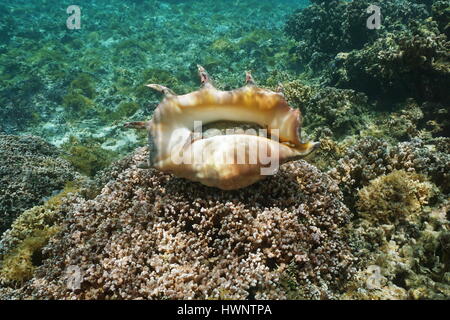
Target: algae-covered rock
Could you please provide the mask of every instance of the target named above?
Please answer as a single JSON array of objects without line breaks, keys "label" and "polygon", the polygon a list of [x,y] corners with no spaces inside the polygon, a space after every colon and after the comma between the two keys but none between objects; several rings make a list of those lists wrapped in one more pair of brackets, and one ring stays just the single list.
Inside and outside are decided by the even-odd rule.
[{"label": "algae-covered rock", "polygon": [[11,224],[16,217],[25,210],[42,203],[54,193],[59,191],[63,188],[67,181],[73,180],[77,175],[72,166],[66,161],[61,158],[58,149],[40,138],[32,136],[22,136],[0,135],[0,233],[4,232]]},{"label": "algae-covered rock", "polygon": [[363,188],[358,191],[358,200],[356,204],[357,210],[367,219],[376,223],[394,223],[398,221],[407,220],[413,222],[417,222],[419,214],[423,206],[427,204],[429,199],[432,195],[433,187],[426,179],[426,177],[415,173],[407,172],[403,170],[398,170],[386,175],[381,176],[371,181],[369,185]]}]

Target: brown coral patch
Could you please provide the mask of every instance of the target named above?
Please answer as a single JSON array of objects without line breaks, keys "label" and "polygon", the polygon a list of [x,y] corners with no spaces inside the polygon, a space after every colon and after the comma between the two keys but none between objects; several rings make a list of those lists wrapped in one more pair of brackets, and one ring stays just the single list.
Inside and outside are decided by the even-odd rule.
[{"label": "brown coral patch", "polygon": [[[326,292],[348,278],[353,259],[340,228],[349,221],[350,213],[342,202],[342,196],[335,182],[315,168],[302,160],[284,165],[278,174],[243,190],[226,192],[209,188],[153,170],[137,169],[136,164],[147,156],[147,149],[141,149],[131,158],[126,160],[131,166],[110,175],[116,177],[107,184],[100,195],[93,200],[80,199],[68,212],[63,231],[53,238],[44,253],[48,257],[25,289],[28,296],[44,298],[127,298],[286,298],[285,291],[279,283],[281,275],[288,264],[295,269],[295,277],[307,297],[328,296]],[[82,270],[83,280],[79,290],[72,291],[66,286],[65,273],[69,266],[77,266]]]},{"label": "brown coral patch", "polygon": [[432,194],[433,186],[427,181],[425,176],[419,174],[407,172],[403,170],[396,170],[389,174],[381,176],[371,181],[369,185],[359,190],[358,194],[359,198],[356,204],[357,207],[370,221],[387,223],[405,219],[414,221],[422,208],[428,201]]}]

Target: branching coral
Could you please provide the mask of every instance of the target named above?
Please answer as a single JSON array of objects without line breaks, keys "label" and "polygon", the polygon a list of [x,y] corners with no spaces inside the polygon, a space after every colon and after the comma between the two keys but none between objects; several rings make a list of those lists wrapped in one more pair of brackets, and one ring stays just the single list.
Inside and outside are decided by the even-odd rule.
[{"label": "branching coral", "polygon": [[392,167],[398,169],[404,168],[408,171],[415,171],[419,173],[426,174],[440,189],[444,195],[448,194],[450,191],[450,139],[444,137],[432,139],[426,142],[420,139],[413,139],[408,142],[404,142],[400,143],[395,147],[390,150],[390,158],[392,162]]},{"label": "branching coral", "polygon": [[[285,165],[277,175],[240,191],[225,192],[209,188],[180,179],[152,170],[139,170],[135,166],[149,155],[143,149],[117,167],[120,171],[108,174],[106,180],[112,179],[96,199],[87,201],[80,198],[70,208],[64,221],[62,232],[55,236],[43,252],[46,259],[22,292],[37,298],[180,298],[280,298],[286,296],[279,279],[289,265],[305,297],[331,297],[338,282],[346,280],[351,272],[353,259],[347,248],[340,228],[348,222],[350,214],[340,200],[340,191],[332,180],[304,161]],[[84,274],[80,290],[68,292],[65,279],[66,269],[70,266],[78,266]]]},{"label": "branching coral", "polygon": [[[450,294],[448,251],[448,193],[449,151],[448,138],[430,139],[426,143],[418,138],[392,146],[373,138],[366,138],[350,149],[348,153],[329,174],[338,179],[347,199],[346,203],[353,207],[352,203],[356,202],[355,209],[357,218],[349,226],[349,243],[358,259],[358,271],[355,277],[345,285],[345,292],[340,298],[347,299],[447,299]],[[350,191],[361,187],[356,197]],[[431,183],[429,178],[439,187],[440,191]]]},{"label": "branching coral", "polygon": [[300,109],[304,116],[304,125],[309,133],[314,135],[317,138],[327,136],[328,132],[335,137],[339,138],[359,131],[366,126],[366,115],[369,108],[369,104],[365,95],[351,90],[344,90],[328,87],[308,86],[297,80],[282,84],[281,88],[287,99],[292,105]]},{"label": "branching coral", "polygon": [[400,143],[395,146],[391,146],[383,140],[370,137],[359,139],[357,143],[349,148],[343,158],[339,161],[337,166],[329,171],[329,174],[338,181],[346,199],[346,203],[351,206],[355,201],[355,197],[354,190],[368,185],[370,181],[382,175],[388,174],[395,170],[399,170],[403,169],[409,172],[415,172],[424,174],[430,177],[433,182],[437,185],[444,194],[448,194],[449,190],[450,154],[449,156],[449,142],[447,138],[438,138],[430,140],[426,143],[422,140],[416,138],[410,141]]},{"label": "branching coral", "polygon": [[388,140],[399,141],[409,140],[415,137],[426,136],[429,138],[428,133],[421,129],[421,124],[424,120],[424,115],[418,103],[416,103],[413,99],[409,99],[404,103],[399,105],[399,109],[397,112],[389,113],[383,113],[379,115],[378,121],[375,121],[371,128],[369,128],[363,135],[373,135],[381,138],[382,137]]},{"label": "branching coral", "polygon": [[[383,194],[383,190],[390,194],[393,189],[388,189],[393,183],[384,186],[379,183],[390,175],[384,176],[373,181],[370,186],[364,189],[374,191],[375,199],[368,199],[376,208],[375,197],[393,209],[393,213],[407,214],[406,216],[394,217],[386,210],[380,210],[386,214],[380,216],[376,214],[361,213],[360,218],[352,223],[349,242],[358,258],[358,266],[359,270],[354,278],[349,282],[345,284],[346,289],[341,298],[346,299],[447,299],[450,295],[449,266],[448,225],[448,216],[449,204],[448,200],[432,207],[425,206],[419,207],[427,196],[429,186],[426,181],[408,180],[416,174],[410,174],[400,191],[400,198],[413,200],[404,202],[405,208],[401,208],[394,203],[383,202],[387,199]],[[395,179],[394,175],[408,175],[404,172],[398,171],[391,173],[389,180]],[[424,191],[424,198],[414,196],[418,190]],[[383,223],[385,218],[391,219],[388,223]],[[406,184],[412,182],[412,187]]]}]

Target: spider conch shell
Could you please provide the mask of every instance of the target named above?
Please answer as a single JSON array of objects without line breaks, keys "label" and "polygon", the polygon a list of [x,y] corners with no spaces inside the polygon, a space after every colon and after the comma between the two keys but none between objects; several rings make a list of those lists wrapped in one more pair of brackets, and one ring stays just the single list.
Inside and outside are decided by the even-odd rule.
[{"label": "spider conch shell", "polygon": [[[199,72],[202,84],[202,89],[183,95],[176,95],[169,89],[160,85],[150,84],[149,87],[165,93],[165,98],[157,107],[150,121],[126,123],[126,127],[140,128],[148,130],[149,136],[150,155],[149,164],[156,169],[212,187],[228,190],[243,188],[277,172],[279,165],[306,156],[318,147],[319,143],[301,143],[300,136],[301,116],[300,111],[290,107],[281,93],[273,92],[256,86],[249,72],[246,76],[246,85],[242,88],[230,91],[222,91],[215,88],[204,68],[199,65]],[[215,135],[209,136],[202,131],[202,127],[221,123],[252,124],[258,126],[258,134],[256,129],[228,131],[224,133],[218,129],[214,130]]]}]

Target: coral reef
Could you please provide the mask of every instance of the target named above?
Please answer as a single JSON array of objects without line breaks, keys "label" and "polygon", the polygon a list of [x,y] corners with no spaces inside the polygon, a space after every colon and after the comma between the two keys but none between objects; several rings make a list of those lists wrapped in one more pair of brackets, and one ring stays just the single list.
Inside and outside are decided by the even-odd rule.
[{"label": "coral reef", "polygon": [[335,84],[339,87],[350,88],[365,92],[371,97],[382,97],[386,100],[400,101],[406,97],[412,97],[422,101],[432,101],[447,104],[450,99],[448,84],[450,80],[450,43],[445,35],[440,33],[435,22],[428,21],[424,23],[411,23],[410,30],[394,33],[388,33],[360,50],[353,50],[338,62],[330,83]]},{"label": "coral reef", "polygon": [[439,30],[443,33],[449,38],[450,36],[450,4],[447,0],[443,0],[441,1],[433,1],[432,8],[432,14],[433,20],[437,22],[438,24]]},{"label": "coral reef", "polygon": [[[86,192],[85,186],[89,186],[89,180],[79,177],[76,181],[67,183],[63,191],[47,200],[43,205],[36,206],[23,212],[13,223],[10,228],[2,236],[0,243],[0,282],[1,286],[20,285],[31,278],[36,267],[40,265],[42,260],[42,248],[48,243],[49,239],[59,231],[59,225],[64,217],[64,209],[61,205],[70,203],[71,195],[84,193],[85,196],[93,196]],[[91,186],[90,190],[94,190]]]},{"label": "coral reef", "polygon": [[405,220],[416,222],[418,219],[418,214],[431,197],[433,188],[431,184],[427,182],[424,176],[415,173],[398,170],[371,180],[368,185],[358,191],[358,200],[356,204],[356,208],[365,219],[377,223],[390,223],[394,224],[398,221]]},{"label": "coral reef", "polygon": [[58,228],[47,228],[35,231],[32,235],[23,240],[14,250],[7,255],[3,257],[0,272],[0,283],[4,285],[12,282],[17,283],[22,283],[32,277],[35,267],[40,264],[40,251],[48,241],[48,239],[58,231]]},{"label": "coral reef", "polygon": [[[422,177],[402,171],[396,171],[388,175],[376,179],[360,193],[359,203],[364,211],[349,227],[352,229],[349,243],[358,259],[358,271],[355,277],[345,285],[344,294],[339,298],[344,299],[447,299],[450,295],[450,275],[448,218],[449,206],[448,199],[431,207],[426,206],[431,185]],[[392,196],[396,196],[392,192],[396,186],[400,187],[400,202],[385,201]],[[375,204],[376,198],[382,202],[381,207]],[[369,193],[373,194],[375,198],[367,199]],[[362,204],[367,200],[373,205]],[[405,208],[399,208],[399,203],[404,204]],[[394,180],[406,178],[406,182]],[[391,214],[401,214],[395,217]],[[411,183],[410,187],[405,183]]]},{"label": "coral reef", "polygon": [[[0,10],[0,299],[119,299],[168,298],[247,299],[260,298],[323,299],[450,299],[450,147],[449,104],[450,0],[257,0],[235,1],[199,0],[97,1],[93,11],[91,1],[78,0],[83,15],[81,30],[69,30],[64,27],[65,8],[52,2],[3,1]],[[283,92],[289,104],[303,112],[302,141],[320,141],[322,147],[309,159],[284,165],[278,174],[239,191],[224,192],[140,166],[149,157],[145,145],[146,134],[122,129],[125,122],[150,119],[162,96],[144,87],[149,83],[159,83],[183,95],[199,87],[194,77],[199,63],[214,73],[215,86],[223,91],[243,86],[242,70],[254,73],[258,87]],[[368,5],[381,7],[381,29],[367,29]]]},{"label": "coral reef", "polygon": [[40,138],[31,136],[20,136],[0,135],[0,214],[0,233],[4,232],[11,224],[16,217],[25,210],[42,203],[45,199],[54,193],[60,191],[68,181],[75,179],[77,175],[72,166],[65,160],[59,157],[60,153],[58,149],[46,142]]},{"label": "coral reef", "polygon": [[307,85],[298,80],[282,83],[281,88],[287,99],[292,105],[300,109],[304,117],[304,124],[306,131],[316,139],[326,136],[332,136],[337,139],[356,133],[365,127],[367,122],[367,115],[369,114],[370,106],[365,95],[351,90],[344,90],[331,87],[323,87]]},{"label": "coral reef", "polygon": [[444,194],[448,194],[450,190],[449,178],[450,166],[450,146],[448,138],[438,138],[432,139],[426,142],[418,138],[392,146],[383,140],[371,137],[367,137],[361,139],[347,150],[336,166],[329,171],[330,176],[337,180],[347,200],[346,203],[351,206],[355,203],[355,195],[354,190],[368,185],[370,181],[382,175],[388,174],[395,170],[403,170],[424,174],[430,177],[433,182],[437,185]]},{"label": "coral reef", "polygon": [[[425,18],[428,14],[424,7],[405,0],[391,0],[375,1],[363,0],[345,1],[341,0],[323,1],[318,0],[306,8],[296,11],[288,20],[285,27],[285,32],[297,41],[297,50],[298,57],[303,64],[315,70],[320,70],[327,66],[339,52],[347,52],[354,49],[360,49],[366,44],[376,39],[378,35],[388,31],[400,31],[406,23],[411,20]],[[370,30],[365,25],[369,15],[366,11],[370,5],[377,5],[381,7],[383,16],[382,29],[378,30]]]},{"label": "coral reef", "polygon": [[[339,282],[344,281],[351,276],[353,259],[340,230],[349,220],[351,216],[347,208],[342,204],[340,190],[331,179],[303,160],[283,166],[279,174],[238,192],[226,192],[191,183],[153,170],[140,170],[135,166],[149,156],[145,147],[104,173],[99,179],[110,180],[95,199],[88,201],[79,196],[67,207],[61,230],[42,251],[43,261],[33,274],[33,278],[15,291],[15,296],[39,298],[101,298],[105,299],[138,298],[285,298],[287,290],[277,281],[288,273],[294,278],[304,298],[332,297]],[[79,267],[83,275],[80,289],[72,290],[67,286],[67,269],[71,266]],[[10,290],[4,289],[5,294],[12,294]]]},{"label": "coral reef", "polygon": [[[310,77],[320,77],[326,85],[346,89],[350,89],[365,93],[371,101],[375,101],[378,109],[383,108],[393,111],[392,106],[399,103],[405,103],[407,99],[414,98],[423,114],[421,121],[416,121],[418,129],[430,129],[432,136],[448,136],[450,132],[448,110],[450,74],[450,43],[448,39],[450,3],[446,1],[369,1],[362,0],[349,2],[339,1],[315,1],[312,5],[293,14],[287,22],[285,31],[298,42],[297,53],[300,62],[317,72]],[[367,29],[365,22],[368,16],[365,9],[370,5],[379,5],[382,9],[382,23],[380,31]],[[393,129],[392,134],[398,134]]]},{"label": "coral reef", "polygon": [[400,141],[408,141],[414,138],[420,138],[424,140],[429,140],[432,136],[432,132],[441,132],[439,125],[436,123],[426,122],[424,114],[418,103],[413,99],[408,99],[404,102],[396,105],[393,112],[386,111],[375,114],[371,122],[367,123],[366,128],[361,131],[361,136],[369,136],[383,139],[394,144]]},{"label": "coral reef", "polygon": [[390,151],[390,157],[394,168],[404,168],[408,171],[414,171],[425,174],[438,186],[444,195],[448,195],[450,191],[450,139],[442,137],[424,141],[420,139],[413,139],[408,142],[401,142]]}]

